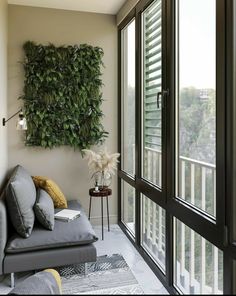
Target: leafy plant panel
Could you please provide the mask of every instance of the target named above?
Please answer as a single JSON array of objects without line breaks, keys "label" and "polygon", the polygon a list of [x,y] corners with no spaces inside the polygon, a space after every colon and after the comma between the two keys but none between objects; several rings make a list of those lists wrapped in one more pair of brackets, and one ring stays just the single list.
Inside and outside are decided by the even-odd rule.
[{"label": "leafy plant panel", "polygon": [[102,97],[101,88],[102,85],[101,74],[103,51],[100,47],[94,47],[85,44],[78,46],[66,46],[56,47],[50,44],[49,46],[38,45],[32,42],[26,42],[23,47],[25,52],[25,59],[24,63],[25,77],[24,95],[21,97],[24,101],[25,112],[28,128],[26,136],[26,145],[31,146],[39,146],[47,148],[51,148],[64,145],[68,145],[81,150],[103,142],[108,133],[104,129],[101,123],[103,114],[101,110]]}]

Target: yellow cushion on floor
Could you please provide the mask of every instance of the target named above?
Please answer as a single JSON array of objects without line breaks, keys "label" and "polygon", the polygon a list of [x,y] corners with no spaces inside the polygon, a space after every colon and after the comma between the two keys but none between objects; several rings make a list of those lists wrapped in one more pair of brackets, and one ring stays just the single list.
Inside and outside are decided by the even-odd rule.
[{"label": "yellow cushion on floor", "polygon": [[43,271],[51,273],[54,277],[58,285],[60,292],[61,294],[62,292],[62,287],[61,278],[58,272],[54,269],[47,269]]},{"label": "yellow cushion on floor", "polygon": [[43,189],[50,195],[53,201],[55,209],[56,208],[66,208],[68,207],[66,198],[56,183],[52,180],[42,176],[32,176],[32,178],[35,184],[35,186]]}]

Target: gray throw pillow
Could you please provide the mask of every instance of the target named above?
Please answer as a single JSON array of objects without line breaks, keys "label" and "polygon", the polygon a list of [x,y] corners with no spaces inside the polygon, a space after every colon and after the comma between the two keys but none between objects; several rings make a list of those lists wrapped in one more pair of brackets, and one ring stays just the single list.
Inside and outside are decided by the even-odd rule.
[{"label": "gray throw pillow", "polygon": [[34,207],[35,214],[37,219],[40,223],[43,226],[47,229],[49,230],[53,230],[54,228],[54,205],[52,199],[48,194],[47,192],[42,189],[38,188],[37,193],[37,198],[36,203]]},{"label": "gray throw pillow", "polygon": [[30,175],[22,166],[18,165],[14,170],[8,182],[6,189],[6,199],[7,209],[13,226],[18,234],[25,238],[29,237],[32,231],[34,225],[35,217],[33,209],[36,199],[36,189],[33,181]]}]

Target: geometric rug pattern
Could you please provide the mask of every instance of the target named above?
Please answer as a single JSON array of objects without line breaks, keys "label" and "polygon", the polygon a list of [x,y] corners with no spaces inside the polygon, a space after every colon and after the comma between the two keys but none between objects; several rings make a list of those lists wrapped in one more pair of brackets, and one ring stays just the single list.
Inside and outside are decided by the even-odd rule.
[{"label": "geometric rug pattern", "polygon": [[87,264],[87,273],[85,276],[84,264],[78,264],[65,266],[56,268],[61,276],[62,280],[62,284],[63,294],[67,294],[102,295],[143,295],[144,293],[142,289],[139,285],[137,281],[132,273],[125,260],[120,254],[114,254],[110,256],[101,256],[97,258],[97,262]]}]

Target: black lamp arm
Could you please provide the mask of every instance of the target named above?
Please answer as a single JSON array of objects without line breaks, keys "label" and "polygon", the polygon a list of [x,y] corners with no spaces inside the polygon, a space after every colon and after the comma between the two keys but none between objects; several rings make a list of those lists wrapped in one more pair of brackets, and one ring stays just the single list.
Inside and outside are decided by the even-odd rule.
[{"label": "black lamp arm", "polygon": [[22,112],[22,109],[19,110],[19,111],[14,114],[6,120],[4,117],[2,121],[3,126],[5,126],[6,123],[14,117],[21,112]]}]

